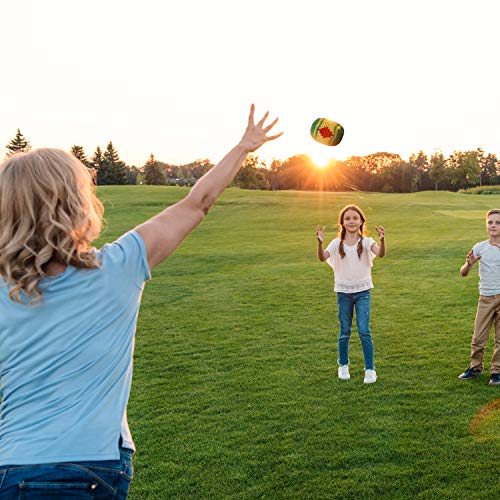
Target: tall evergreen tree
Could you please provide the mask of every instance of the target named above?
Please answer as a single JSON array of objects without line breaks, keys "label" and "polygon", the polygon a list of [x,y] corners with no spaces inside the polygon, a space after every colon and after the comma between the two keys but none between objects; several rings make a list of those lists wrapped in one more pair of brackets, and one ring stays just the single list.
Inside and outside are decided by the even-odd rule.
[{"label": "tall evergreen tree", "polygon": [[7,150],[7,158],[18,152],[27,152],[31,150],[31,146],[28,140],[24,137],[19,128],[18,129],[15,138],[10,141],[6,146]]},{"label": "tall evergreen tree", "polygon": [[111,163],[116,163],[120,161],[118,152],[111,141],[110,141],[107,146],[105,151],[103,155],[104,159]]},{"label": "tall evergreen tree", "polygon": [[149,185],[165,185],[165,176],[160,166],[159,162],[155,159],[153,154],[151,153],[149,158],[143,168],[145,179],[145,183]]},{"label": "tall evergreen tree", "polygon": [[103,155],[103,164],[101,168],[104,172],[105,176],[103,184],[128,184],[127,169],[125,163],[120,160],[118,152],[110,141]]},{"label": "tall evergreen tree", "polygon": [[87,158],[83,147],[78,145],[73,145],[70,150],[71,154],[77,158],[79,160],[86,166],[89,168],[91,167],[90,162]]},{"label": "tall evergreen tree", "polygon": [[91,167],[95,170],[96,174],[96,184],[101,185],[107,184],[107,171],[104,162],[103,154],[100,146],[97,146],[93,156],[90,161]]}]

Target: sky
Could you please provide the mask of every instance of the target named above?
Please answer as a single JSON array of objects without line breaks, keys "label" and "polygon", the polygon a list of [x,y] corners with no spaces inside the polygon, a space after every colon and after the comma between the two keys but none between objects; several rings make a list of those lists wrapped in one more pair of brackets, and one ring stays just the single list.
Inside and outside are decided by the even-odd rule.
[{"label": "sky", "polygon": [[[428,155],[440,148],[446,156],[454,151],[482,148],[500,157],[500,75],[498,21],[500,10],[497,0],[377,0],[252,0],[177,0],[88,0],[81,2],[66,0],[1,0],[0,52],[2,61],[0,80],[0,148],[9,143],[19,127],[34,147],[56,147],[68,150],[75,144],[83,146],[88,156],[111,140],[125,163],[142,167],[152,152],[159,161],[180,165],[204,157],[216,163],[239,141],[245,129],[250,103],[256,104],[256,117],[269,110],[271,116],[280,118],[274,130],[285,135],[257,151],[261,160],[285,159],[296,154],[309,154],[317,163],[383,151],[399,154],[405,159],[422,149]],[[331,147],[314,142],[309,133],[312,122],[321,116],[341,123],[346,131],[340,145]]]}]

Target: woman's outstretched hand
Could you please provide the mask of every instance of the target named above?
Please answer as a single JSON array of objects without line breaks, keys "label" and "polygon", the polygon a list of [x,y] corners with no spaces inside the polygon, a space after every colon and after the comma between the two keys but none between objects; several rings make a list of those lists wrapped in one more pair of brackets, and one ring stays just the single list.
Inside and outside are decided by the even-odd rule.
[{"label": "woman's outstretched hand", "polygon": [[279,119],[277,118],[270,124],[266,126],[263,125],[269,115],[269,111],[265,113],[261,120],[258,121],[256,125],[254,122],[254,115],[255,107],[252,103],[250,110],[247,128],[239,144],[244,147],[246,151],[251,152],[256,150],[266,142],[276,139],[281,136],[283,132],[275,135],[269,136],[266,135],[275,125]]}]

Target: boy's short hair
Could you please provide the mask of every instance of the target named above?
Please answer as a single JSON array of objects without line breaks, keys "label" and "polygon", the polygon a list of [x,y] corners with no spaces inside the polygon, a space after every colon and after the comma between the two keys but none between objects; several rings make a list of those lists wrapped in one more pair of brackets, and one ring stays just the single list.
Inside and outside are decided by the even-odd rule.
[{"label": "boy's short hair", "polygon": [[500,214],[500,209],[492,209],[488,211],[486,215],[486,218],[490,216],[491,215],[496,214]]}]

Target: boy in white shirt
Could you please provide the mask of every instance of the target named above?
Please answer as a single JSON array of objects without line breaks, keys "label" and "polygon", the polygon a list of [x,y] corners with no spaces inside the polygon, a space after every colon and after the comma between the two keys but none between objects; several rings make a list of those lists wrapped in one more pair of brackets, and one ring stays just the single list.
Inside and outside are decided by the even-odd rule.
[{"label": "boy in white shirt", "polygon": [[470,366],[458,378],[462,380],[466,380],[477,377],[483,373],[484,367],[483,359],[487,342],[490,334],[491,326],[494,325],[495,337],[495,343],[490,370],[492,375],[488,385],[500,385],[500,209],[491,209],[486,215],[486,227],[489,239],[476,244],[468,254],[465,262],[460,270],[460,274],[465,277],[475,263],[479,260],[479,294],[478,304],[474,327],[474,332],[471,343],[471,357]]}]

